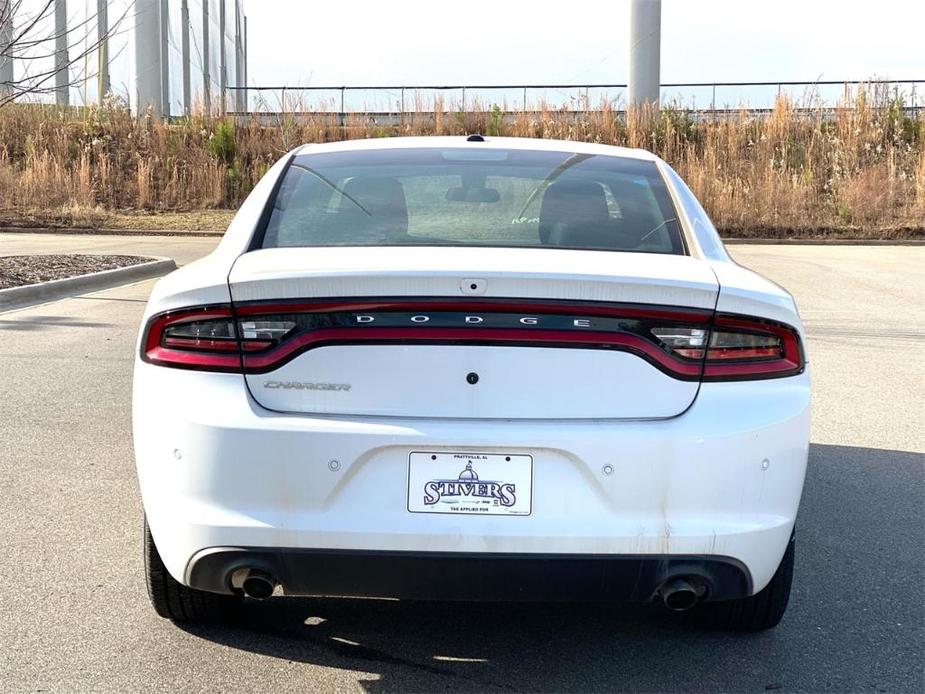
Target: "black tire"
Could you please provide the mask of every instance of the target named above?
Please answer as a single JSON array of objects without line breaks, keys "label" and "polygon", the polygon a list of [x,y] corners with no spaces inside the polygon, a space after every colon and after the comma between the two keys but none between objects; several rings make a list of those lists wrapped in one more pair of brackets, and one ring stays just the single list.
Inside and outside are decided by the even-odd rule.
[{"label": "black tire", "polygon": [[190,623],[216,621],[229,617],[241,601],[241,597],[237,595],[216,594],[187,587],[175,580],[169,573],[163,563],[153,540],[147,521],[144,521],[144,562],[147,591],[151,604],[159,616],[173,621]]},{"label": "black tire", "polygon": [[728,601],[708,602],[702,605],[698,611],[708,627],[733,631],[754,632],[766,630],[777,626],[786,611],[791,590],[795,556],[795,536],[792,535],[780,564],[768,585],[758,593],[746,598]]}]

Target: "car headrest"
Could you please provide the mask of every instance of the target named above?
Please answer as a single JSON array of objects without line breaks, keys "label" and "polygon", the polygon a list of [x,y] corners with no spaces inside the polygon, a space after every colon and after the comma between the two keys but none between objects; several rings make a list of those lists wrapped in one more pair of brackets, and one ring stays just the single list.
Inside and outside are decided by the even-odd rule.
[{"label": "car headrest", "polygon": [[556,182],[549,186],[544,193],[540,210],[539,223],[539,235],[542,243],[548,243],[554,228],[557,224],[578,225],[601,224],[609,224],[610,216],[603,187],[594,181],[584,181],[574,180]]},{"label": "car headrest", "polygon": [[369,218],[369,224],[379,229],[385,229],[407,233],[408,219],[407,203],[402,184],[396,178],[384,176],[364,176],[351,178],[343,187],[345,195],[340,204],[341,211],[356,210],[356,206],[347,196],[361,205],[369,214],[367,215],[361,211],[362,216]]}]

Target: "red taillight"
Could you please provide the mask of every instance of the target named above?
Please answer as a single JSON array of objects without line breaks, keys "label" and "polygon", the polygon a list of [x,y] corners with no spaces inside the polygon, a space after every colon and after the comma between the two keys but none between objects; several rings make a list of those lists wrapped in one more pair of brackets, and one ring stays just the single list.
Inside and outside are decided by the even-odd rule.
[{"label": "red taillight", "polygon": [[181,368],[231,372],[264,373],[276,369],[307,350],[333,344],[434,343],[477,344],[620,350],[631,352],[674,378],[685,380],[739,380],[785,376],[798,373],[805,367],[799,337],[794,328],[762,319],[719,314],[711,321],[709,311],[632,305],[585,304],[560,302],[522,304],[506,301],[457,302],[444,300],[401,300],[248,304],[241,307],[215,306],[171,311],[151,319],[142,345],[142,358],[150,363]]},{"label": "red taillight", "polygon": [[233,315],[229,307],[207,307],[167,312],[154,317],[147,327],[142,346],[142,360],[154,364],[183,368],[218,371],[241,371],[241,361],[235,333]]},{"label": "red taillight", "polygon": [[757,318],[726,315],[720,314],[715,319],[704,369],[703,380],[741,380],[789,376],[799,373],[805,368],[805,362],[801,343],[797,331],[789,326]]},{"label": "red taillight", "polygon": [[686,359],[703,360],[704,365],[703,380],[739,380],[785,376],[799,373],[805,367],[798,333],[793,328],[758,318],[724,315],[718,315],[709,332],[699,328],[653,328],[652,332],[668,350]]},{"label": "red taillight", "polygon": [[155,317],[149,324],[142,350],[142,358],[149,363],[174,367],[218,371],[241,371],[241,353],[259,352],[273,346],[279,338],[294,327],[294,323],[266,321],[246,321],[236,325],[231,309],[226,307],[208,307],[169,312]]}]

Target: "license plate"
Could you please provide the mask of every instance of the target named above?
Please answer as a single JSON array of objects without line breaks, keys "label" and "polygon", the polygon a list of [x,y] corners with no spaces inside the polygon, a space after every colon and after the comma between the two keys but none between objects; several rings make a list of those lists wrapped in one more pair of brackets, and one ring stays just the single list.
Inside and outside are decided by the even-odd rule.
[{"label": "license plate", "polygon": [[408,511],[419,513],[440,513],[486,515],[530,515],[532,507],[532,480],[533,458],[529,455],[481,453],[412,452],[409,458],[408,493]]}]

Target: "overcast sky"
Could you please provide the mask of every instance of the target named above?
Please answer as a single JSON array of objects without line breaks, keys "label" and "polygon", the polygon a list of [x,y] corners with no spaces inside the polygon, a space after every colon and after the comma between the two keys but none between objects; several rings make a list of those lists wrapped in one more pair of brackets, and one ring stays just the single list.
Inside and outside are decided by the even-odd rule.
[{"label": "overcast sky", "polygon": [[[316,2],[311,0],[247,0],[245,5],[249,26],[249,80],[252,85],[282,85],[625,82],[628,75],[629,0],[596,1],[500,0],[484,3],[453,3],[417,0]],[[662,82],[857,79],[881,76],[897,79],[925,77],[925,0],[879,0],[871,2],[844,0],[662,0]]]}]

